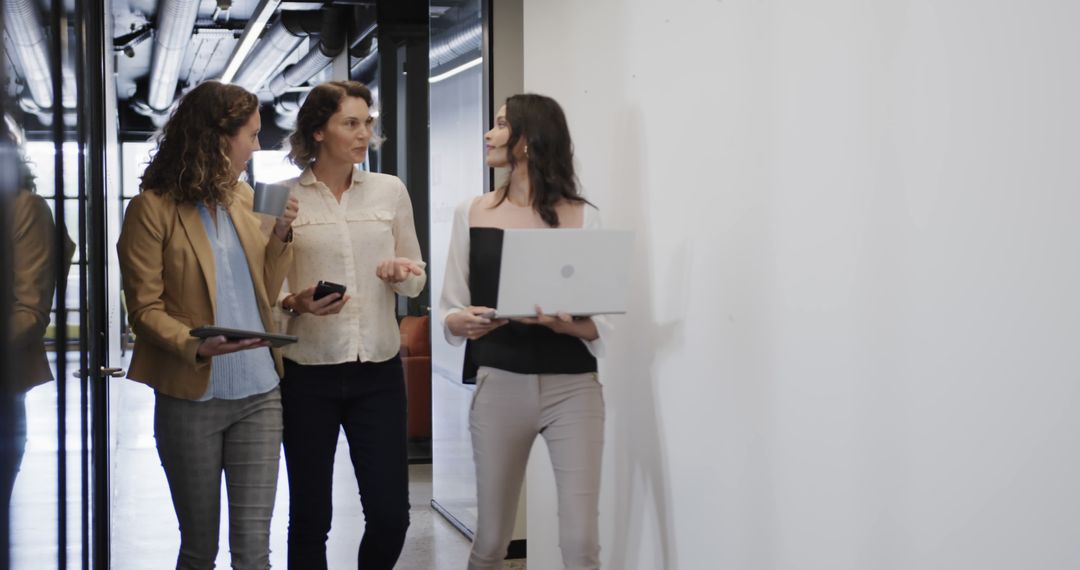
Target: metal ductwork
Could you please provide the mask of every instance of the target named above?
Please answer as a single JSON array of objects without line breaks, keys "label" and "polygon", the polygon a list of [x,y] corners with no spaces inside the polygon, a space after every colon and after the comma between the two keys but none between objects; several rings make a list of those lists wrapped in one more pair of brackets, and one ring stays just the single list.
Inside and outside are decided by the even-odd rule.
[{"label": "metal ductwork", "polygon": [[308,92],[293,92],[282,95],[275,100],[274,107],[278,113],[288,115],[293,115],[297,114],[304,101],[307,99]]},{"label": "metal ductwork", "polygon": [[429,54],[429,68],[434,69],[473,52],[479,53],[481,49],[483,33],[482,23],[479,19],[456,24],[447,31],[432,38]]},{"label": "metal ductwork", "polygon": [[319,44],[308,52],[301,60],[287,68],[270,82],[270,91],[275,97],[279,97],[289,89],[303,84],[316,74],[325,68],[344,50],[346,43],[346,32],[345,25],[347,21],[341,9],[336,7],[323,10]]},{"label": "metal ductwork", "polygon": [[291,131],[295,126],[295,121],[300,108],[307,97],[308,92],[289,92],[275,99],[274,104],[275,114],[274,119],[275,123],[282,129],[286,131]]},{"label": "metal ductwork", "polygon": [[158,11],[155,42],[151,71],[147,104],[154,112],[164,114],[169,110],[174,100],[177,85],[187,46],[190,42],[198,13],[200,0],[163,0]]},{"label": "metal ductwork", "polygon": [[317,48],[309,51],[307,55],[295,64],[290,66],[271,81],[269,87],[270,91],[275,97],[279,97],[291,88],[301,86],[313,76],[327,67],[333,61],[333,56],[323,53],[321,49]]},{"label": "metal ductwork", "polygon": [[305,37],[318,34],[321,30],[322,17],[318,12],[312,11],[282,12],[277,22],[260,39],[255,50],[251,53],[241,66],[234,79],[233,83],[253,92],[258,91],[266,82],[275,69],[298,47]]},{"label": "metal ductwork", "polygon": [[374,33],[377,24],[372,23],[362,34],[358,35],[349,51],[350,59],[356,62],[350,68],[350,77],[361,79],[367,77],[373,77],[378,61],[378,38]]},{"label": "metal ductwork", "polygon": [[374,73],[378,63],[379,53],[376,46],[366,55],[361,58],[351,67],[351,76],[359,78],[366,77]]},{"label": "metal ductwork", "polygon": [[53,104],[52,80],[49,64],[49,53],[36,2],[32,0],[3,0],[4,7],[5,30],[10,40],[9,45],[13,55],[24,74],[23,78],[34,102],[39,109],[50,109]]}]

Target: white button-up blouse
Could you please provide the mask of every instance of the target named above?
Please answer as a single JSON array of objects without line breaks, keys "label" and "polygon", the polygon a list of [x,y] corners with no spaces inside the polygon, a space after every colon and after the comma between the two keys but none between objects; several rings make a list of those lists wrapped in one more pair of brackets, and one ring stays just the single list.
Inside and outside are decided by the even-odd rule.
[{"label": "white button-up blouse", "polygon": [[377,278],[376,268],[381,261],[398,257],[408,258],[424,268],[415,228],[410,198],[402,181],[394,176],[354,169],[351,186],[344,192],[339,203],[326,185],[318,181],[308,167],[298,178],[285,181],[299,202],[298,216],[293,225],[294,264],[288,274],[285,294],[306,289],[321,280],[345,285],[350,299],[339,314],[322,316],[305,314],[287,319],[286,331],[299,337],[299,342],[284,347],[284,356],[300,364],[334,364],[352,361],[381,362],[394,357],[400,349],[400,334],[396,318],[394,293],[415,298],[425,286],[427,275],[409,275],[404,281],[391,285]]}]

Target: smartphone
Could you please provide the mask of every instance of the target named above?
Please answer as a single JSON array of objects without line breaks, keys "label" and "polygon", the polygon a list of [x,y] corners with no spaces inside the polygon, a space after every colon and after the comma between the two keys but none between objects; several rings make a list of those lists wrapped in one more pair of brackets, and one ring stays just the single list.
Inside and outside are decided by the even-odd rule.
[{"label": "smartphone", "polygon": [[317,301],[324,297],[333,293],[339,293],[343,298],[347,288],[343,285],[326,281],[319,281],[316,286],[313,296],[313,299]]}]

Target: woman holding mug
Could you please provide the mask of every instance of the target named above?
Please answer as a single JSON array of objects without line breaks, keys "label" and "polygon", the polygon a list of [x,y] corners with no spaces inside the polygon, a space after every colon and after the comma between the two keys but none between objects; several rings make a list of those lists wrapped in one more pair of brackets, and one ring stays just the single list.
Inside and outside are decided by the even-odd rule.
[{"label": "woman holding mug", "polygon": [[229,499],[229,535],[233,569],[269,569],[269,529],[276,491],[282,429],[281,401],[278,386],[283,369],[280,355],[259,339],[230,340],[222,336],[201,339],[190,336],[193,328],[210,325],[263,332],[272,330],[272,308],[292,259],[291,225],[297,214],[296,200],[291,201],[268,235],[260,228],[260,218],[252,212],[253,191],[240,177],[259,143],[260,118],[258,98],[240,87],[207,81],[185,95],[163,129],[156,152],[142,177],[141,192],[128,206],[117,248],[130,320],[136,339],[128,377],[155,388],[154,428],[157,447],[169,485],[182,536],[177,569],[213,569],[218,549],[221,477],[224,473]]}]

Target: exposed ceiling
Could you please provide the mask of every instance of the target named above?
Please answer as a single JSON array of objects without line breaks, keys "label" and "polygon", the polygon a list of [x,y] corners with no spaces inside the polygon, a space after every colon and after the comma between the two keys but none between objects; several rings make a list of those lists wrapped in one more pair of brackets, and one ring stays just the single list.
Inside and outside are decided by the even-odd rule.
[{"label": "exposed ceiling", "polygon": [[[111,35],[115,53],[115,82],[121,137],[145,137],[164,121],[176,98],[202,81],[220,78],[229,69],[227,79],[257,93],[279,127],[287,128],[300,101],[312,84],[329,78],[330,61],[344,50],[350,51],[350,76],[370,84],[375,78],[377,60],[376,1],[340,0],[111,0]],[[6,23],[4,35],[8,84],[3,88],[41,128],[51,122],[50,42],[46,14],[47,0],[3,0]],[[430,63],[433,71],[454,66],[479,55],[481,36],[478,0],[434,0],[428,4],[431,40]],[[76,85],[70,62],[76,59],[69,53],[64,66],[66,123],[74,124]],[[392,0],[383,0],[382,17],[394,14],[401,4]],[[73,32],[66,45],[75,46]],[[34,130],[33,120],[23,123]],[[428,21],[421,23],[426,32]]]},{"label": "exposed ceiling", "polygon": [[355,4],[339,5],[317,1],[229,0],[113,0],[114,14],[113,35],[116,51],[116,88],[122,133],[152,130],[152,125],[160,125],[176,97],[204,80],[219,79],[234,58],[230,80],[258,94],[266,105],[277,103],[283,113],[288,113],[290,93],[306,90],[308,81],[321,79],[333,57],[343,51],[352,23],[363,27],[362,32],[372,32],[375,20],[374,7]]}]

